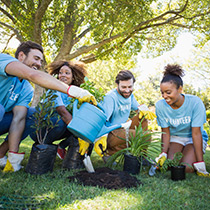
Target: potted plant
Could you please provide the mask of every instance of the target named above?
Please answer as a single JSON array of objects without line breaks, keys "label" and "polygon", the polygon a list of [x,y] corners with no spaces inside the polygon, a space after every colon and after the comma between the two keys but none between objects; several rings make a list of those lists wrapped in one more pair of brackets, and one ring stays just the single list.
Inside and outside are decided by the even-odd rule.
[{"label": "potted plant", "polygon": [[183,159],[183,154],[180,152],[178,152],[174,154],[174,158],[172,159],[166,159],[162,167],[158,167],[160,168],[161,172],[166,172],[170,167],[171,173],[171,178],[173,181],[184,180],[185,178],[185,171],[186,165],[192,168],[192,166],[191,165],[187,163],[181,162],[182,157]]},{"label": "potted plant", "polygon": [[[54,100],[57,96],[53,94],[54,90],[51,90],[44,92],[40,99],[40,101],[36,107],[35,108],[36,111],[33,114],[32,118],[34,122],[34,123],[31,127],[35,129],[36,136],[38,141],[34,143],[32,147],[30,155],[29,160],[26,167],[26,172],[30,173],[31,174],[43,174],[53,170],[54,162],[56,157],[57,149],[57,145],[51,144],[44,144],[46,137],[50,130],[56,126],[59,119],[60,119],[58,115],[57,115],[55,111]],[[54,125],[51,119],[53,116],[54,118],[56,114],[57,119],[58,118],[56,123]]]},{"label": "potted plant", "polygon": [[[120,138],[126,141],[126,143],[127,147],[117,152],[110,157],[107,162],[107,165],[112,167],[114,162],[118,159],[117,164],[119,164],[123,163],[123,170],[128,172],[132,174],[138,174],[140,170],[142,164],[142,160],[145,159],[149,161],[150,162],[155,157],[158,152],[159,154],[160,146],[160,139],[157,135],[161,133],[162,132],[153,132],[149,130],[146,130],[142,128],[141,121],[138,127],[135,127],[135,136],[134,134],[133,136],[131,132],[130,138],[128,138],[128,129],[126,132],[126,139]],[[152,140],[152,136],[156,136],[153,138]]]}]

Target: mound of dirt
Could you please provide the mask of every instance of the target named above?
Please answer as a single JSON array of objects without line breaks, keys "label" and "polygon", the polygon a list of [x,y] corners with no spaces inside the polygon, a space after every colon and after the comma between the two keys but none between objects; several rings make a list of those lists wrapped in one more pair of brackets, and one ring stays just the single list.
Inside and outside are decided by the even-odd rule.
[{"label": "mound of dirt", "polygon": [[103,187],[109,189],[114,189],[129,188],[136,187],[141,184],[142,184],[136,177],[132,176],[128,173],[123,171],[113,170],[109,168],[106,167],[95,169],[95,173],[89,173],[86,171],[81,171],[77,173],[73,176],[68,177],[68,178],[71,182],[76,180],[81,184],[88,186],[96,186]]}]

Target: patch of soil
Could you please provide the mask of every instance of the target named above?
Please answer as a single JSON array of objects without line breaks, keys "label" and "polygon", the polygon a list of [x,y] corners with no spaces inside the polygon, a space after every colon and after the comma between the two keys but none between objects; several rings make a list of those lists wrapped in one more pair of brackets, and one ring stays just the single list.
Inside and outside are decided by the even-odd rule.
[{"label": "patch of soil", "polygon": [[127,188],[136,187],[141,184],[142,184],[136,177],[132,176],[127,172],[115,170],[105,167],[101,168],[95,169],[95,173],[89,173],[85,170],[86,171],[81,171],[77,173],[73,176],[67,178],[71,181],[75,181],[75,179],[81,184],[88,186],[96,186],[103,187],[109,189],[116,189]]}]

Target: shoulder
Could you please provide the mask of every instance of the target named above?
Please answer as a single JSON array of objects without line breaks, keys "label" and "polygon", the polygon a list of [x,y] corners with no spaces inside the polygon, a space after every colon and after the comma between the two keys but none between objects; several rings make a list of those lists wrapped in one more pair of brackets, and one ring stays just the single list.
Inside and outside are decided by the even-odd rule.
[{"label": "shoulder", "polygon": [[155,105],[156,107],[160,107],[165,105],[165,101],[166,100],[162,99],[158,101],[157,101]]},{"label": "shoulder", "polygon": [[7,65],[11,62],[18,61],[17,59],[7,54],[0,53],[0,64],[1,62],[0,69],[2,71],[4,71]]},{"label": "shoulder", "polygon": [[185,97],[187,101],[192,102],[190,103],[195,103],[195,102],[199,103],[199,102],[203,103],[201,99],[197,96],[188,94],[184,94]]}]

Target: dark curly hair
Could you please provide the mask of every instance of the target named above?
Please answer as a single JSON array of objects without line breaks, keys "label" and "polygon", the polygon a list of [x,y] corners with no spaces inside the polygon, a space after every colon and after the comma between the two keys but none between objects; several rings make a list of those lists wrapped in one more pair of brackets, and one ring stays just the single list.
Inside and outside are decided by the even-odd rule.
[{"label": "dark curly hair", "polygon": [[162,78],[161,83],[170,82],[175,84],[177,88],[178,89],[181,85],[183,88],[183,81],[181,77],[185,76],[184,75],[184,71],[181,67],[180,65],[176,64],[169,64],[163,69],[165,69],[163,73],[163,80]]},{"label": "dark curly hair", "polygon": [[84,81],[85,76],[87,76],[87,72],[85,68],[85,64],[83,62],[77,61],[66,61],[63,60],[59,61],[55,61],[48,65],[47,67],[47,71],[52,75],[57,75],[57,77],[62,66],[68,66],[72,71],[73,78],[72,83],[71,85],[80,86]]}]

